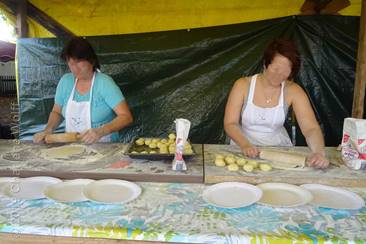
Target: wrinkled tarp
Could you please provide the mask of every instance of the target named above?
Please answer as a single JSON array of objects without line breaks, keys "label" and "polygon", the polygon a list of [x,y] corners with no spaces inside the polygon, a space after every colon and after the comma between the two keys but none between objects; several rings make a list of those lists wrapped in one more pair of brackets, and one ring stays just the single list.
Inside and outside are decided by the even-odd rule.
[{"label": "wrinkled tarp", "polygon": [[[309,97],[325,136],[326,144],[330,146],[337,145],[340,141],[344,118],[351,115],[358,40],[359,17],[327,16],[295,16],[256,22],[198,29],[139,34],[90,37],[88,39],[94,47],[100,59],[102,72],[112,76],[123,92],[134,115],[134,124],[120,133],[121,141],[128,142],[133,136],[165,136],[176,128],[173,122],[175,118],[186,118],[192,122],[190,137],[193,143],[222,143],[227,141],[223,128],[224,110],[228,94],[235,80],[242,76],[252,75],[262,70],[263,64],[261,59],[264,48],[274,37],[293,37],[301,52],[302,68],[295,81],[304,88]],[[60,78],[69,68],[60,60],[59,55],[65,40],[64,39],[21,39],[18,43],[20,102],[20,139],[29,139],[33,134],[43,128],[53,105],[56,86]],[[303,144],[304,140],[298,135],[297,145]]]},{"label": "wrinkled tarp", "polygon": [[7,62],[15,59],[15,55],[16,45],[12,43],[6,42],[0,40],[0,62]]}]

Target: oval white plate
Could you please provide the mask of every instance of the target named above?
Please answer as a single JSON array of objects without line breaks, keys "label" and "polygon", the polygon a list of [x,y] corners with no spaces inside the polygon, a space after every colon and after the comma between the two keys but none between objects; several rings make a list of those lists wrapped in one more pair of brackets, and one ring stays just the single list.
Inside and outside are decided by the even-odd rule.
[{"label": "oval white plate", "polygon": [[238,208],[248,206],[256,202],[260,199],[262,195],[262,191],[256,186],[244,183],[236,182],[225,182],[212,185],[206,188],[203,193],[203,199],[208,203],[214,206],[224,208]]},{"label": "oval white plate", "polygon": [[296,207],[307,204],[307,203],[311,202],[312,198],[312,194],[307,190],[298,186],[284,183],[265,183],[257,185],[263,192],[262,198],[259,201],[259,203],[275,207]]},{"label": "oval white plate", "polygon": [[0,196],[5,196],[3,195],[7,196],[4,193],[5,188],[7,185],[8,184],[13,182],[17,179],[19,178],[16,177],[0,177]]},{"label": "oval white plate", "polygon": [[312,204],[319,207],[331,208],[336,209],[345,209],[352,210],[359,209],[365,206],[365,202],[360,196],[353,192],[344,189],[318,184],[304,184],[300,186],[308,190],[312,193],[313,197]]},{"label": "oval white plate", "polygon": [[119,203],[126,203],[131,201],[137,198],[141,193],[141,188],[136,184],[128,181],[113,179],[108,179],[104,180],[95,181],[89,184],[85,187],[83,192],[86,198],[92,201],[100,203],[112,204]]},{"label": "oval white plate", "polygon": [[37,176],[39,177],[20,178],[14,181],[7,184],[4,188],[4,195],[13,198],[21,200],[29,200],[45,198],[44,193],[44,189],[49,185],[55,184],[63,181],[57,178],[44,176],[43,176]]},{"label": "oval white plate", "polygon": [[87,179],[74,179],[76,180],[71,180],[62,182],[48,186],[46,187],[44,191],[44,195],[48,198],[55,201],[65,203],[80,202],[89,200],[84,196],[83,191],[84,187],[88,184],[94,181],[95,180]]}]

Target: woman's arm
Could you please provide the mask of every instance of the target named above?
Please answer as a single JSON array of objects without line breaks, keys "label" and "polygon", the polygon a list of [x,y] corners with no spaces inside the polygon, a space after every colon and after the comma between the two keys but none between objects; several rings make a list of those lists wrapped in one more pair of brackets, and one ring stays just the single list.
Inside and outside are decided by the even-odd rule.
[{"label": "woman's arm", "polygon": [[317,121],[309,100],[306,94],[303,89],[299,86],[297,84],[293,83],[289,92],[291,95],[292,101],[292,105],[299,125],[301,130],[312,153],[307,159],[307,163],[311,166],[319,168],[324,168],[328,166],[329,162],[325,156],[324,145],[324,141],[321,129]]},{"label": "woman's arm", "polygon": [[47,134],[51,134],[58,126],[59,125],[62,118],[62,114],[61,113],[62,109],[60,105],[54,104],[53,108],[49,116],[48,122],[46,127],[43,132],[36,133],[33,138],[33,142],[35,143],[39,143],[42,142]]},{"label": "woman's arm", "polygon": [[244,95],[247,87],[248,87],[248,78],[239,78],[235,83],[229,95],[225,110],[224,123],[224,127],[225,131],[230,138],[235,141],[236,144],[240,147],[244,154],[250,157],[255,157],[259,154],[259,150],[251,144],[248,140],[243,134],[240,128],[239,122],[244,101],[246,96]]},{"label": "woman's arm", "polygon": [[123,101],[123,102],[118,103],[113,109],[117,116],[111,122],[104,125],[98,128],[93,128],[88,130],[80,135],[80,136],[82,140],[83,141],[87,143],[93,143],[97,142],[101,138],[106,135],[116,132],[129,125],[133,122],[133,118],[128,106],[127,102]]}]

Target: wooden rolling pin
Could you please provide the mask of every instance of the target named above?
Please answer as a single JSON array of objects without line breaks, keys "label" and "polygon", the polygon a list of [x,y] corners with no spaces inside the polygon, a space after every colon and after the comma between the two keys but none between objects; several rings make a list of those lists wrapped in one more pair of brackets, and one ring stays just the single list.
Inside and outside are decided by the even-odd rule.
[{"label": "wooden rolling pin", "polygon": [[289,152],[279,151],[270,150],[266,149],[262,149],[259,156],[262,159],[268,160],[274,162],[278,162],[283,163],[289,166],[291,165],[296,166],[300,166],[305,167],[306,157],[303,155]]},{"label": "wooden rolling pin", "polygon": [[76,142],[80,140],[80,134],[78,133],[60,133],[56,134],[50,134],[46,135],[45,140],[45,141],[47,144],[54,143],[63,143]]}]

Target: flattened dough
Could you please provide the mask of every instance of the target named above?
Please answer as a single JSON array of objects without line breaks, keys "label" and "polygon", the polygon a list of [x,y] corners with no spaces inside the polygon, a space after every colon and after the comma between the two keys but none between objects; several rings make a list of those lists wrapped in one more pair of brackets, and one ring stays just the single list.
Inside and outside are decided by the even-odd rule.
[{"label": "flattened dough", "polygon": [[302,155],[288,152],[277,151],[271,150],[267,150],[263,149],[260,153],[260,158],[263,159],[270,161],[273,168],[289,170],[305,170],[305,165],[306,157]]},{"label": "flattened dough", "polygon": [[84,164],[88,163],[93,162],[103,157],[103,155],[96,151],[83,145],[74,145],[70,144],[72,145],[67,145],[58,147],[54,147],[46,149],[42,149],[41,152],[41,157],[48,160],[53,161],[70,161],[71,163]]}]

